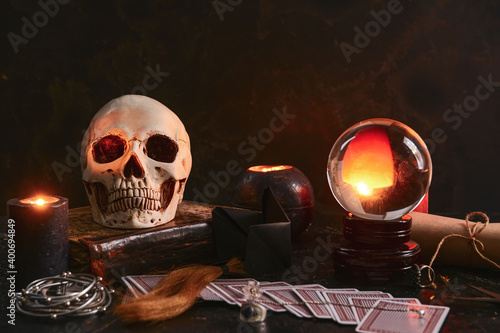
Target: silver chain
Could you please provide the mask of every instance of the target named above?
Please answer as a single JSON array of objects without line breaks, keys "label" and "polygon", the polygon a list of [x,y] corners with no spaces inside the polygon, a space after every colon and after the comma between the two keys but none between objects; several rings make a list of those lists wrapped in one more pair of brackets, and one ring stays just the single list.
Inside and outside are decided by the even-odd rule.
[{"label": "silver chain", "polygon": [[102,283],[102,278],[89,274],[73,274],[70,272],[66,272],[61,275],[39,279],[32,282],[20,293],[16,293],[16,307],[19,312],[29,315],[39,317],[50,317],[54,319],[64,315],[83,316],[106,311],[112,300],[111,294],[114,290],[108,290]]}]

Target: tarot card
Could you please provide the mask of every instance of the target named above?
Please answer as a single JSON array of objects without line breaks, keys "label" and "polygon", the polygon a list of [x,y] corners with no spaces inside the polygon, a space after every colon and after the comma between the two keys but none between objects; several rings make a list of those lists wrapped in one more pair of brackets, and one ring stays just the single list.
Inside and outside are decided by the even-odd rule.
[{"label": "tarot card", "polygon": [[140,290],[132,283],[127,279],[127,276],[121,278],[123,282],[127,287],[127,290],[124,298],[123,299],[122,303],[125,304],[128,302],[129,298],[137,298],[142,295],[145,294]]},{"label": "tarot card", "polygon": [[[284,287],[273,287],[269,288],[263,287],[264,291],[264,294],[266,294],[276,301],[280,303],[304,303],[297,295],[294,291],[296,289],[327,289],[319,284],[312,284],[310,285],[299,285]],[[283,304],[283,307],[292,313],[299,317],[312,318],[314,317],[313,313],[311,312],[305,304]]]},{"label": "tarot card", "polygon": [[[357,322],[360,323],[364,317],[374,305],[376,303],[381,299],[379,298],[367,298],[349,297],[349,301],[352,306],[353,311]],[[390,301],[392,302],[396,302],[412,304],[421,304],[419,300],[415,298],[391,298]]]},{"label": "tarot card", "polygon": [[130,275],[132,276],[127,276],[123,279],[121,280],[127,281],[134,285],[137,289],[141,291],[142,294],[146,294],[152,291],[160,281],[165,275]]},{"label": "tarot card", "polygon": [[[127,286],[134,297],[138,297],[141,295],[146,294],[153,290],[159,282],[165,275],[134,275],[121,278]],[[203,300],[212,301],[222,301],[223,299],[209,289],[205,288],[199,295]]]},{"label": "tarot card", "polygon": [[136,298],[136,296],[132,294],[130,290],[128,288],[125,293],[125,297],[123,297],[122,302],[122,304],[127,304],[131,298]]},{"label": "tarot card", "polygon": [[[268,294],[263,293],[259,299],[262,301],[261,304],[268,309],[277,312],[284,312],[288,311],[281,305],[274,304],[274,300],[267,295]],[[290,287],[289,283],[283,282],[264,282],[259,284],[262,289],[266,288],[281,287]],[[233,289],[237,293],[244,297],[243,289],[246,285],[230,285],[229,288]]]},{"label": "tarot card", "polygon": [[199,297],[204,300],[207,301],[224,301],[224,299],[209,289],[208,288],[204,288],[200,293]]},{"label": "tarot card", "polygon": [[[317,289],[303,289],[295,288],[294,291],[300,299],[306,303],[305,304],[314,316],[318,318],[330,319],[332,318],[330,313],[328,310],[328,304],[317,304],[320,303],[324,303],[325,299],[317,292],[316,293]],[[335,291],[344,292],[357,292],[357,289],[335,289]]]},{"label": "tarot card", "polygon": [[326,291],[322,291],[321,294],[327,302],[331,302],[328,308],[334,320],[342,324],[349,324],[353,325],[357,324],[355,316],[352,310],[348,299],[349,297],[368,298],[392,298],[392,295],[378,291],[364,291],[352,293],[346,292]]},{"label": "tarot card", "polygon": [[208,285],[207,288],[225,301],[230,304],[235,304],[241,306],[244,301],[242,295],[238,293],[229,287],[231,285],[236,286],[234,285],[239,285],[246,286],[249,281],[257,282],[256,280],[249,278],[244,278],[242,279],[217,279]]},{"label": "tarot card", "polygon": [[[381,332],[394,333],[398,332],[417,333],[438,333],[440,330],[449,311],[449,307],[439,306],[406,304],[394,302],[390,300],[379,300],[363,319],[356,329],[357,332]],[[425,311],[422,317],[416,312],[409,309],[416,309]],[[384,311],[383,308],[390,309],[392,311]]]}]

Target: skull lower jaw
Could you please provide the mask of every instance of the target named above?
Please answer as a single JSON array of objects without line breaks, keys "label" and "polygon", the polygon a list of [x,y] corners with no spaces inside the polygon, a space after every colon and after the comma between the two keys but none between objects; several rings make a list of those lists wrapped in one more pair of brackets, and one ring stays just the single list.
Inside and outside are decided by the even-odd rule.
[{"label": "skull lower jaw", "polygon": [[83,181],[91,202],[94,220],[98,223],[108,227],[128,229],[129,228],[147,228],[167,223],[172,220],[175,216],[177,205],[182,199],[183,186],[185,179],[179,180],[169,179],[161,184],[160,189],[144,188],[130,188],[114,190],[109,191],[104,184],[97,182],[92,183]]}]

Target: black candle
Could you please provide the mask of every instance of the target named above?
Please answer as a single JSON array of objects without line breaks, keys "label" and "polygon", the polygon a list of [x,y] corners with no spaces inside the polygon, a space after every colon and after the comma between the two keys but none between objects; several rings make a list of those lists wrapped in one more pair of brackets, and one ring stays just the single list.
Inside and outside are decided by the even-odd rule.
[{"label": "black candle", "polygon": [[7,206],[9,218],[9,234],[12,234],[15,242],[14,260],[9,262],[8,272],[15,275],[16,289],[20,290],[32,281],[44,277],[58,275],[68,270],[69,233],[68,228],[68,200],[62,197],[52,196],[42,196],[22,199],[12,199],[7,202]]}]

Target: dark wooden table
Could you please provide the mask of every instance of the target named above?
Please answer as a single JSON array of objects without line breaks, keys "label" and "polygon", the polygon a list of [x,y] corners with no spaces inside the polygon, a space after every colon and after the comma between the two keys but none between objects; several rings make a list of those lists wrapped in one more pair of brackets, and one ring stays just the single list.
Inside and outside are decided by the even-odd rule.
[{"label": "dark wooden table", "polygon": [[[294,284],[318,283],[330,288],[354,287],[360,290],[380,290],[391,293],[395,297],[416,297],[424,304],[445,305],[451,308],[441,332],[498,332],[500,328],[500,308],[499,304],[448,300],[448,296],[485,296],[466,285],[471,284],[500,293],[500,272],[487,269],[472,269],[455,266],[435,266],[437,276],[437,290],[421,289],[410,283],[411,277],[407,276],[382,286],[373,286],[360,282],[343,280],[334,274],[332,259],[328,252],[329,245],[341,235],[336,221],[341,219],[322,207],[318,207],[312,227],[293,244],[293,262],[291,269],[272,274],[253,277],[259,280],[274,281],[284,280]],[[15,332],[64,333],[104,332],[232,332],[355,332],[355,326],[343,326],[326,319],[307,319],[299,318],[289,313],[277,313],[269,312],[266,321],[256,326],[243,323],[238,320],[239,308],[220,302],[199,302],[186,312],[175,319],[156,325],[125,325],[113,312],[113,307],[121,301],[116,297],[110,310],[103,314],[78,318],[63,318],[56,320],[49,320],[27,317],[17,313],[15,327],[8,325],[5,313],[7,288],[4,268],[6,263],[5,240],[2,240],[2,252],[0,260],[3,269],[0,283],[2,296],[2,314],[0,321],[0,332]]]}]

